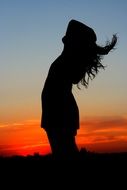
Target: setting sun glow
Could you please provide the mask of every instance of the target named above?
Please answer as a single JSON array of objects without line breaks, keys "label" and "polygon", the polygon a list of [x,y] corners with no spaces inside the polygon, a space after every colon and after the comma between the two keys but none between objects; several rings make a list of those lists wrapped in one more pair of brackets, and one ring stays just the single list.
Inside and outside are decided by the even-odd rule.
[{"label": "setting sun glow", "polygon": [[127,1],[123,0],[119,1],[112,1],[108,0],[104,1],[83,0],[73,1],[63,0],[65,1],[44,1],[36,0],[28,1],[24,0],[20,1],[10,0],[0,1],[0,156],[21,155],[32,155],[36,153],[43,155],[51,152],[48,140],[45,131],[40,127],[41,117],[41,94],[49,68],[53,61],[60,55],[63,48],[62,38],[65,34],[68,22],[72,19],[78,20],[91,27],[96,31],[97,37],[97,44],[101,45],[105,44],[107,40],[111,40],[113,34],[118,34],[118,42],[115,50],[111,51],[102,61],[105,66],[105,70],[100,71],[94,80],[90,81],[88,89],[81,87],[80,91],[74,84],[73,91],[80,113],[80,128],[77,133],[76,140],[79,149],[85,148],[89,151],[98,152],[127,152],[127,51],[127,26],[126,22],[127,14]]}]

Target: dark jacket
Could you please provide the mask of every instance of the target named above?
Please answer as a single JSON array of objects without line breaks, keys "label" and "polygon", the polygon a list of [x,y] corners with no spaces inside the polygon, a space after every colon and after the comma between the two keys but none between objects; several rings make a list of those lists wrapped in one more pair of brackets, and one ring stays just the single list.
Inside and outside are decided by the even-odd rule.
[{"label": "dark jacket", "polygon": [[45,129],[45,130],[59,128],[63,128],[67,130],[73,131],[78,129],[79,127],[79,112],[78,107],[74,98],[72,91],[71,71],[72,68],[66,67],[71,63],[65,63],[64,57],[60,56],[52,63],[52,64],[49,70],[42,92],[41,96],[42,104],[42,118],[41,127]]}]

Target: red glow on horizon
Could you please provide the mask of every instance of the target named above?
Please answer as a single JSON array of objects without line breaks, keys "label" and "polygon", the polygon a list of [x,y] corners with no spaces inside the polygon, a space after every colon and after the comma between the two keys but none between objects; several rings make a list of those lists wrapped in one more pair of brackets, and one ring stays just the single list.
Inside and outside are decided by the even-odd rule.
[{"label": "red glow on horizon", "polygon": [[[76,137],[76,141],[79,148],[83,147],[90,151],[99,152],[121,152],[127,151],[127,118],[120,117],[110,118],[112,117],[107,118],[97,117],[95,118],[90,118],[82,119],[80,128]],[[21,155],[25,156],[28,155],[32,155],[36,153],[43,155],[51,152],[50,146],[45,132],[40,126],[40,121],[38,120],[30,120],[20,123],[4,124],[0,124],[0,155],[8,156],[15,155]]]}]

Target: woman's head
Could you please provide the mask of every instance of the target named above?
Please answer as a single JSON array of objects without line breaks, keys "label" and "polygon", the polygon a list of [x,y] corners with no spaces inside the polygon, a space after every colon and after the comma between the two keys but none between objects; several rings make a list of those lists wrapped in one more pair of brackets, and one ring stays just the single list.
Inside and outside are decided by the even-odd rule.
[{"label": "woman's head", "polygon": [[96,44],[97,37],[93,29],[84,24],[80,22],[75,20],[71,20],[68,25],[66,33],[62,40],[64,44],[64,51],[68,58],[72,60],[72,64],[71,64],[73,75],[73,83],[76,84],[80,83],[86,87],[87,87],[89,83],[89,79],[93,79],[96,75],[100,69],[106,68],[102,65],[101,61],[104,55],[106,55],[115,47],[117,40],[117,36],[113,35],[111,42],[107,41],[105,46],[100,46]]}]

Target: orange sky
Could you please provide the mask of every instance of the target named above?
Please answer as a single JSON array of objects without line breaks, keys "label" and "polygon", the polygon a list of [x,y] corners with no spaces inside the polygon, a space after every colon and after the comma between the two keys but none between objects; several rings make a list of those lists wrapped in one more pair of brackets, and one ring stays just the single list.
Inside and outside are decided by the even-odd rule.
[{"label": "orange sky", "polygon": [[[88,150],[90,151],[99,152],[114,152],[127,151],[127,117],[123,116],[124,117],[87,117],[83,119],[82,118],[80,129],[76,137],[76,141],[79,148],[84,147]],[[1,140],[0,149],[0,155],[25,155],[32,154],[36,153],[45,154],[51,151],[50,148],[46,134],[44,130],[40,128],[40,120],[36,119],[38,120],[27,120],[22,122],[16,123],[6,123],[0,124],[0,142]]]},{"label": "orange sky", "polygon": [[78,20],[88,25],[94,29],[97,35],[97,44],[103,46],[107,40],[111,40],[113,34],[118,33],[118,42],[116,50],[104,57],[103,63],[106,69],[100,72],[93,81],[91,81],[88,89],[84,88],[80,90],[74,87],[73,92],[80,111],[81,123],[76,140],[79,147],[85,147],[89,150],[93,151],[102,152],[127,151],[127,55],[126,51],[127,33],[126,35],[127,27],[126,23],[127,13],[127,1],[118,1],[114,5],[114,2],[109,0],[105,1],[70,1],[64,0],[64,3],[52,1],[34,1],[30,2],[25,0],[14,2],[10,1],[0,1],[1,15],[0,46],[0,50],[1,54],[0,59],[0,155],[9,155],[20,154],[24,155],[37,153],[44,154],[50,152],[50,147],[45,132],[40,127],[41,103],[41,92],[51,63],[60,55],[63,48],[62,38],[65,34],[68,22],[72,19]]}]

